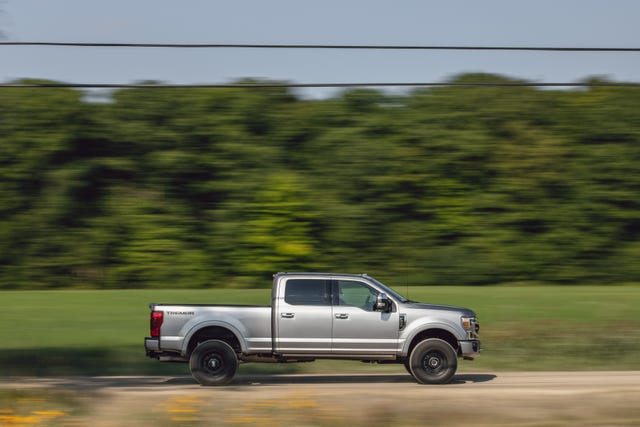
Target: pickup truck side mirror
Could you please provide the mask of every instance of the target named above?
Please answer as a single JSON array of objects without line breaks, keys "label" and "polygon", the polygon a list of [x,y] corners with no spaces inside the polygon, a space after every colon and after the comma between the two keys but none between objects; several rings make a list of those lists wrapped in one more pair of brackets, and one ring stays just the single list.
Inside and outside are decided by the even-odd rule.
[{"label": "pickup truck side mirror", "polygon": [[392,307],[392,303],[385,293],[381,293],[377,295],[376,300],[375,307],[375,311],[387,312],[391,311]]}]

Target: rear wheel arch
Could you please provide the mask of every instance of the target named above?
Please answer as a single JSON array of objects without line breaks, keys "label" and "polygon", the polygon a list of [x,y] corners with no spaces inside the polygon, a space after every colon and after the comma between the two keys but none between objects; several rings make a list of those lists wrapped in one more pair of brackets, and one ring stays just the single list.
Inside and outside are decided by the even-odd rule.
[{"label": "rear wheel arch", "polygon": [[186,351],[186,356],[189,357],[197,346],[201,343],[211,340],[218,340],[227,343],[238,355],[243,351],[241,342],[235,332],[230,329],[223,326],[204,326],[191,335]]}]

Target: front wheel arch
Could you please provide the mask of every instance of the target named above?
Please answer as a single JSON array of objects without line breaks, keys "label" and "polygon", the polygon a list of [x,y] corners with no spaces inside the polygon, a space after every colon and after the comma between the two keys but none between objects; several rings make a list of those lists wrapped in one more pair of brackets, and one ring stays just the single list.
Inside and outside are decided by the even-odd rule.
[{"label": "front wheel arch", "polygon": [[412,338],[406,353],[406,357],[409,358],[412,352],[416,345],[423,341],[431,338],[435,338],[440,339],[446,342],[458,353],[459,351],[459,343],[457,337],[451,332],[445,329],[437,327],[435,328],[427,329],[423,330],[418,333]]}]

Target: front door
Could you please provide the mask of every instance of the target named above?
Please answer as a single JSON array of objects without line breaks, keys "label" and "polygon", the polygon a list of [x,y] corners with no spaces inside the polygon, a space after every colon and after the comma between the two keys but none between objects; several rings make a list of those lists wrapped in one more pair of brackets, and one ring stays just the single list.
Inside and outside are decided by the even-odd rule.
[{"label": "front door", "polygon": [[355,280],[338,280],[334,288],[333,327],[333,335],[332,354],[395,354],[398,346],[399,328],[399,318],[397,310],[387,313],[379,312],[374,309],[376,298],[379,292],[363,282]]}]

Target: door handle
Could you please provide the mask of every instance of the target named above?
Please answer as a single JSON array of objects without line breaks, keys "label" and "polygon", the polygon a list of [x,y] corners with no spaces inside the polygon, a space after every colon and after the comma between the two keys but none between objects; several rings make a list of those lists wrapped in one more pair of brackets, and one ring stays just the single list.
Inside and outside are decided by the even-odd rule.
[{"label": "door handle", "polygon": [[337,313],[339,314],[335,314],[335,318],[338,319],[348,319],[349,317],[350,316],[346,313]]},{"label": "door handle", "polygon": [[284,318],[294,318],[295,316],[295,314],[293,313],[281,313],[281,317]]}]

